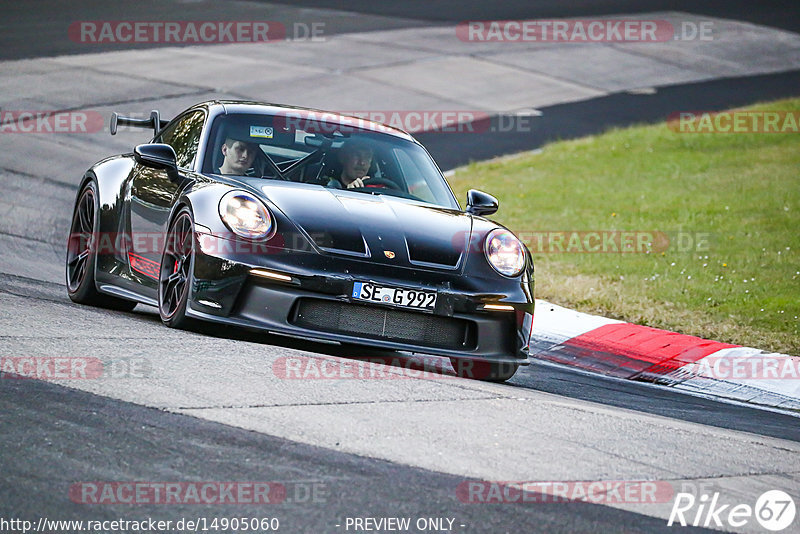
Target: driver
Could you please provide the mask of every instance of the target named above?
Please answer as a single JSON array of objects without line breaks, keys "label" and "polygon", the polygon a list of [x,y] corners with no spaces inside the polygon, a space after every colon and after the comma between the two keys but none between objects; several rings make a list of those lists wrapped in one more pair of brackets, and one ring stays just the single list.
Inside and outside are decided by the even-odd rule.
[{"label": "driver", "polygon": [[219,169],[219,174],[231,174],[244,176],[252,166],[259,148],[257,143],[251,142],[249,136],[244,136],[243,134],[229,131],[225,141],[220,148],[223,155],[224,159]]},{"label": "driver", "polygon": [[346,142],[339,151],[338,156],[342,169],[339,179],[331,177],[327,185],[328,187],[339,188],[345,188],[368,187],[366,183],[370,178],[367,174],[371,166],[374,154],[372,147],[366,141],[355,139],[351,139]]}]

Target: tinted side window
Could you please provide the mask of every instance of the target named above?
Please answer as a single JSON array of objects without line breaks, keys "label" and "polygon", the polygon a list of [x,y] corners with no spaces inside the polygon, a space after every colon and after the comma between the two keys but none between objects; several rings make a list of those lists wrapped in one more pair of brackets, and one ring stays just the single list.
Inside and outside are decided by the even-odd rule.
[{"label": "tinted side window", "polygon": [[178,119],[176,123],[174,120],[154,142],[167,143],[175,149],[177,165],[182,168],[191,168],[197,153],[198,145],[204,123],[205,115],[202,111],[196,111]]}]

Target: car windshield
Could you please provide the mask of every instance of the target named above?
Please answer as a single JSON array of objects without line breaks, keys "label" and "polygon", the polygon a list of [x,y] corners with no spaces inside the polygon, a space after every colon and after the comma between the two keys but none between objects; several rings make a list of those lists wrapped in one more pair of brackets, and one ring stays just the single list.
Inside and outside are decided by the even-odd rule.
[{"label": "car windshield", "polygon": [[329,122],[310,117],[307,113],[290,116],[286,115],[245,114],[231,114],[218,116],[212,125],[203,172],[257,177],[313,184],[367,194],[389,195],[429,203],[448,208],[459,208],[449,186],[427,152],[418,144],[389,134],[366,130],[343,122]]}]

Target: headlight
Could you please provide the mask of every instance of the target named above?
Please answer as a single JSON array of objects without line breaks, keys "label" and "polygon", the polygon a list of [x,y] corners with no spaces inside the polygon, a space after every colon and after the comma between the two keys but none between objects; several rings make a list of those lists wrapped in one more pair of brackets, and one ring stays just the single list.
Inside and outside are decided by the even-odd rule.
[{"label": "headlight", "polygon": [[485,253],[488,261],[496,271],[503,275],[510,277],[514,277],[520,274],[524,268],[525,264],[525,258],[524,247],[517,237],[513,235],[510,231],[503,229],[495,229],[487,235],[485,243]]},{"label": "headlight", "polygon": [[223,196],[219,205],[219,215],[228,228],[237,235],[245,238],[258,240],[267,237],[273,229],[274,225],[272,217],[265,205],[251,194],[243,191],[230,191]]}]

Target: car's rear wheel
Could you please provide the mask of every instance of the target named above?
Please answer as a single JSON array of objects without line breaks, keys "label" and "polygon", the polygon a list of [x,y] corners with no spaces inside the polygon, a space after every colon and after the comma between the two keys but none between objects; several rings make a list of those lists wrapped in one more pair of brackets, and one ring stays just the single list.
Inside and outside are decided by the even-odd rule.
[{"label": "car's rear wheel", "polygon": [[159,275],[158,298],[160,316],[165,325],[174,328],[188,328],[191,324],[191,320],[185,315],[189,296],[192,270],[194,246],[194,227],[192,215],[188,208],[183,208],[174,219],[170,226],[166,237]]},{"label": "car's rear wheel", "polygon": [[508,380],[515,374],[520,365],[515,363],[495,362],[479,361],[455,358],[450,358],[452,366],[458,377],[494,382],[504,382]]},{"label": "car's rear wheel", "polygon": [[96,290],[95,276],[97,253],[99,206],[96,184],[91,180],[82,189],[74,211],[68,239],[66,259],[66,283],[69,297],[72,301],[82,304],[104,307],[119,310],[130,311],[136,306],[136,302],[118,298],[100,293]]}]

